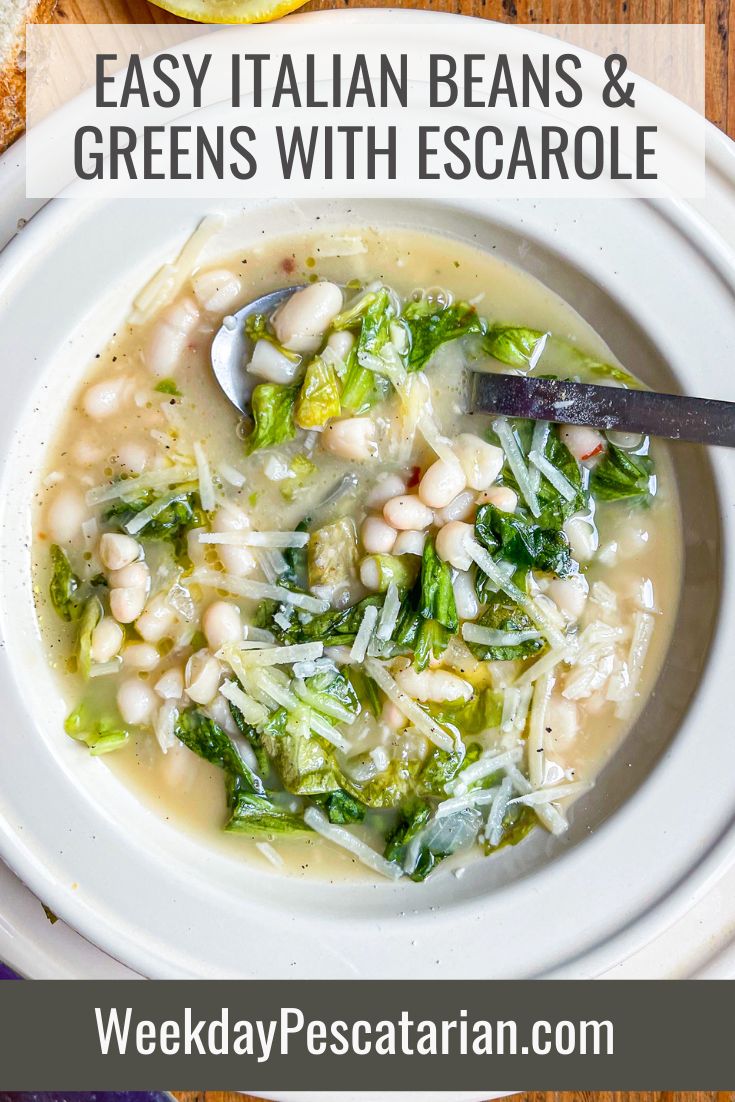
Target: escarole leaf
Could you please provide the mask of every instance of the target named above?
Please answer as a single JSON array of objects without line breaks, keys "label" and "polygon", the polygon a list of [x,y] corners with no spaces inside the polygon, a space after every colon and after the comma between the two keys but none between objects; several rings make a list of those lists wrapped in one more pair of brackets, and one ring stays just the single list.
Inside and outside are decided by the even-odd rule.
[{"label": "escarole leaf", "polygon": [[64,724],[64,730],[70,737],[85,744],[93,756],[99,756],[122,748],[129,741],[129,734],[115,706],[106,701],[101,701],[91,696],[82,701],[67,717]]},{"label": "escarole leaf", "polygon": [[432,657],[437,658],[444,652],[453,633],[457,631],[458,622],[450,568],[437,555],[433,538],[428,538],[424,546],[419,580],[404,600],[393,638],[398,645],[414,651],[414,664],[418,670],[424,669]]},{"label": "escarole leaf", "polygon": [[295,437],[294,408],[301,389],[301,384],[288,385],[284,384],[262,383],[254,388],[251,397],[251,405],[254,424],[253,431],[244,443],[248,454],[260,449],[273,447]]},{"label": "escarole leaf", "polygon": [[91,654],[93,633],[103,616],[103,610],[101,602],[96,596],[92,596],[85,602],[79,622],[79,628],[77,648],[78,654],[78,666],[81,673],[85,678],[89,677],[92,661]]},{"label": "escarole leaf", "polygon": [[258,340],[266,340],[277,348],[279,352],[293,363],[298,363],[301,358],[300,354],[284,347],[277,339],[271,326],[269,316],[264,313],[256,313],[247,316],[244,327],[246,335],[254,346]]},{"label": "escarole leaf", "polygon": [[590,481],[590,487],[594,496],[604,501],[614,501],[625,500],[632,504],[643,504],[648,502],[655,492],[654,462],[649,455],[628,452],[609,442],[604,456],[593,470]]},{"label": "escarole leaf", "polygon": [[323,642],[325,646],[348,645],[354,642],[366,609],[371,605],[382,606],[384,599],[383,595],[368,596],[351,607],[341,610],[331,610],[313,617],[305,623],[295,618],[286,630],[273,617],[278,614],[279,606],[271,604],[270,608],[263,608],[263,615],[258,615],[258,625],[272,630],[278,639],[283,642],[295,643],[317,641]]},{"label": "escarole leaf", "polygon": [[383,854],[387,859],[403,865],[407,846],[429,822],[432,816],[432,808],[430,804],[421,800],[412,800],[401,809],[399,822],[386,838],[386,847]]},{"label": "escarole leaf", "polygon": [[501,828],[502,833],[499,843],[493,847],[487,840],[484,845],[484,853],[488,855],[506,846],[514,846],[524,839],[538,824],[538,820],[532,808],[521,804],[509,804],[502,819]]},{"label": "escarole leaf", "polygon": [[224,828],[226,832],[244,834],[251,836],[310,833],[310,829],[301,816],[277,805],[267,796],[244,792],[234,792],[229,799],[231,811],[230,817]]},{"label": "escarole leaf", "polygon": [[262,781],[247,765],[233,742],[223,729],[212,719],[194,708],[189,708],[179,714],[174,725],[174,734],[189,749],[205,760],[221,768],[238,780],[244,789],[253,793],[263,794],[265,790]]},{"label": "escarole leaf", "polygon": [[408,330],[410,343],[407,361],[408,371],[418,371],[427,363],[441,345],[472,333],[483,333],[487,325],[478,314],[475,307],[464,301],[442,306],[428,299],[422,299],[408,304],[403,311],[402,318]]},{"label": "escarole leaf", "polygon": [[77,594],[81,584],[80,580],[73,570],[66,552],[60,546],[53,544],[50,549],[52,573],[49,589],[49,593],[52,604],[57,614],[64,620],[68,622],[78,619],[82,612],[82,605],[79,601]]},{"label": "escarole leaf", "polygon": [[[205,515],[201,509],[198,491],[182,487],[172,499],[170,493],[165,496],[171,499],[134,534],[137,540],[155,540],[166,541],[173,546],[178,558],[185,553],[185,542],[187,533],[193,528],[198,527],[205,523]],[[118,500],[104,513],[104,520],[122,530],[138,514],[153,505],[156,499],[153,491],[148,490],[131,500]]]},{"label": "escarole leaf", "polygon": [[294,415],[295,423],[301,428],[307,430],[323,427],[330,419],[339,416],[341,409],[339,382],[334,368],[318,356],[309,365],[295,406]]},{"label": "escarole leaf", "polygon": [[468,702],[446,705],[440,710],[432,709],[432,713],[439,722],[454,725],[462,735],[475,735],[500,726],[503,707],[503,694],[489,688],[477,692]]},{"label": "escarole leaf", "polygon": [[[503,633],[516,634],[534,631],[536,626],[522,609],[509,598],[502,594],[495,594],[492,598],[491,602],[478,621],[478,625],[496,630]],[[547,646],[544,639],[525,639],[521,642],[494,645],[470,643],[469,648],[478,660],[491,661],[509,661],[526,658],[537,654]]]},{"label": "escarole leaf", "polygon": [[562,577],[574,572],[577,566],[572,559],[567,541],[562,532],[555,528],[545,528],[518,515],[501,511],[490,503],[479,507],[475,521],[475,535],[478,541],[495,557],[511,563],[518,567],[529,567],[546,572],[552,572]]},{"label": "escarole leaf", "polygon": [[342,408],[355,415],[359,415],[366,412],[376,404],[388,396],[392,388],[389,379],[361,365],[357,358],[357,349],[354,345],[349,357],[340,400]]},{"label": "escarole leaf", "polygon": [[478,759],[482,750],[478,743],[472,743],[465,748],[463,741],[459,739],[451,751],[446,751],[436,748],[426,758],[417,776],[416,785],[419,794],[437,796],[443,799],[446,794],[446,785],[456,777],[460,770]]},{"label": "escarole leaf", "polygon": [[536,363],[543,349],[548,333],[526,327],[494,325],[488,329],[483,342],[484,349],[496,359],[510,367],[527,368]]},{"label": "escarole leaf", "polygon": [[356,784],[347,779],[346,784],[362,803],[373,809],[386,809],[395,807],[414,792],[416,775],[419,769],[419,763],[415,761],[405,761],[401,759],[392,759],[387,767],[367,782]]},{"label": "escarole leaf", "polygon": [[337,790],[326,794],[312,796],[312,802],[325,811],[330,822],[341,825],[364,821],[367,809],[364,805],[344,790]]},{"label": "escarole leaf", "polygon": [[285,709],[279,708],[264,727],[262,733],[263,745],[271,758],[286,790],[294,795],[309,795],[330,793],[345,787],[345,780],[335,760],[334,747],[320,736],[313,734],[309,737],[291,733],[287,729],[289,716]]}]

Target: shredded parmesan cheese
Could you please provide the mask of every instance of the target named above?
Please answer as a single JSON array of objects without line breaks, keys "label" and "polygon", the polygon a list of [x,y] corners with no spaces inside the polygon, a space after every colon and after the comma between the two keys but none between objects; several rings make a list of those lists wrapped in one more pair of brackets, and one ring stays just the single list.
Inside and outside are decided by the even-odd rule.
[{"label": "shredded parmesan cheese", "polygon": [[410,720],[413,725],[433,743],[441,749],[449,751],[453,749],[455,744],[452,736],[437,723],[411,698],[401,689],[382,663],[375,658],[367,657],[365,661],[365,669],[401,712]]},{"label": "shredded parmesan cheese", "polygon": [[394,862],[388,861],[355,835],[343,828],[330,823],[325,815],[315,807],[308,807],[304,813],[304,820],[314,831],[333,843],[351,852],[359,861],[390,879],[397,880],[402,876],[402,869]]},{"label": "shredded parmesan cheese", "polygon": [[318,614],[328,610],[329,602],[314,598],[309,595],[296,592],[280,586],[251,580],[219,572],[214,570],[201,568],[194,571],[190,577],[189,581],[247,598],[258,600],[270,599],[293,605],[306,611]]}]

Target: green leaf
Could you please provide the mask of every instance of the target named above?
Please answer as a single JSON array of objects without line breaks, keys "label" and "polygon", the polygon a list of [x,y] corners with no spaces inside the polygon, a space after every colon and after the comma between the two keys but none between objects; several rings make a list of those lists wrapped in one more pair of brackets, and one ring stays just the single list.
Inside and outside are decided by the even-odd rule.
[{"label": "green leaf", "polygon": [[460,740],[451,751],[445,751],[435,747],[425,760],[417,777],[417,790],[420,794],[436,796],[444,799],[446,795],[446,785],[456,777],[460,770],[478,759],[482,750],[478,743],[473,743],[466,747]]},{"label": "green leaf", "polygon": [[248,454],[262,448],[270,448],[293,438],[296,432],[294,421],[294,407],[300,391],[300,384],[291,385],[268,383],[261,383],[254,388],[251,397],[251,405],[254,424],[253,431],[244,443]]},{"label": "green leaf", "polygon": [[307,737],[292,734],[287,731],[288,713],[280,707],[270,718],[262,733],[263,745],[271,758],[286,790],[296,795],[310,795],[328,793],[345,787],[344,778],[335,760],[334,747],[318,735]]},{"label": "green leaf", "polygon": [[280,835],[310,833],[310,829],[304,822],[302,817],[274,804],[268,796],[241,792],[236,794],[232,802],[230,817],[224,828],[226,832],[255,836],[266,835]]},{"label": "green leaf", "polygon": [[528,368],[538,344],[547,335],[541,331],[525,327],[494,325],[487,332],[483,343],[486,351],[497,360],[511,367]]},{"label": "green leaf", "polygon": [[268,756],[263,746],[262,737],[256,728],[246,722],[240,709],[232,702],[228,701],[231,713],[240,733],[247,739],[255,754],[259,771],[265,777],[268,773],[270,765]]},{"label": "green leaf", "polygon": [[379,688],[374,680],[360,667],[351,665],[347,667],[347,676],[354,690],[362,708],[368,710],[376,717],[380,716],[381,708],[381,697]]},{"label": "green leaf", "polygon": [[486,841],[484,847],[485,854],[489,855],[507,846],[513,846],[517,844],[531,832],[538,824],[536,815],[532,808],[521,804],[510,804],[507,809],[502,820],[502,832],[500,841],[495,847]]},{"label": "green leaf", "polygon": [[271,606],[258,621],[258,626],[268,627],[282,641],[299,642],[322,641],[325,646],[348,645],[353,643],[367,607],[374,605],[381,607],[385,598],[381,594],[364,598],[355,605],[342,610],[329,610],[314,617],[304,624],[295,617],[288,631],[284,631],[272,618],[281,606]]},{"label": "green leaf", "polygon": [[431,658],[437,658],[444,652],[451,636],[457,630],[458,622],[450,567],[436,555],[434,540],[428,537],[424,546],[419,579],[403,601],[392,640],[399,646],[414,651],[414,665],[420,670],[425,668]]},{"label": "green leaf", "polygon": [[363,821],[366,814],[366,807],[347,792],[343,790],[338,790],[333,792],[312,797],[314,803],[325,810],[330,822],[336,824],[346,824]]},{"label": "green leaf", "polygon": [[265,791],[262,781],[247,765],[229,736],[216,722],[195,708],[189,708],[178,715],[174,728],[175,735],[183,744],[203,759],[223,769],[237,780],[242,790],[263,795]]},{"label": "green leaf", "polygon": [[155,392],[161,393],[177,397],[181,397],[182,395],[175,381],[170,378],[163,378],[154,388]]},{"label": "green leaf", "polygon": [[[171,544],[178,560],[187,559],[186,537],[190,529],[204,525],[205,515],[199,506],[199,494],[194,490],[181,489],[181,493],[165,508],[150,519],[136,535],[137,540],[160,540]],[[107,523],[114,523],[122,530],[133,517],[151,504],[154,499],[153,491],[147,491],[134,500],[118,500],[106,511],[104,518]]]},{"label": "green leaf", "polygon": [[377,591],[385,594],[391,584],[395,584],[399,590],[405,590],[411,587],[416,579],[417,569],[416,556],[410,555],[396,556],[386,553],[365,556],[375,565],[377,572]]},{"label": "green leaf", "polygon": [[450,566],[440,559],[436,552],[434,538],[427,538],[423,549],[420,584],[421,590],[419,612],[424,619],[433,619],[452,632],[457,630],[458,622]]},{"label": "green leaf", "polygon": [[245,333],[253,345],[259,340],[266,340],[277,348],[280,353],[293,363],[299,363],[301,359],[300,354],[285,348],[277,339],[271,327],[269,316],[263,312],[247,315],[244,326]]},{"label": "green leaf", "polygon": [[49,593],[52,604],[58,615],[64,620],[68,622],[78,619],[82,612],[82,606],[77,596],[77,592],[81,585],[80,580],[73,571],[67,554],[62,548],[55,544],[50,549],[52,575],[49,587]]},{"label": "green leaf", "polygon": [[126,745],[129,739],[129,733],[123,724],[116,707],[90,697],[83,699],[80,703],[67,717],[64,724],[64,730],[71,738],[86,744],[92,755],[97,756],[119,749]]},{"label": "green leaf", "polygon": [[330,700],[339,710],[343,710],[354,717],[360,712],[360,703],[354,688],[349,680],[342,672],[335,670],[325,670],[305,679],[302,698],[314,709],[327,717],[331,716],[328,703]]},{"label": "green leaf", "polygon": [[358,548],[357,534],[354,521],[351,517],[343,517],[312,532],[308,547],[308,579],[310,588],[321,586],[337,587],[348,583],[354,575],[357,567]]},{"label": "green leaf", "polygon": [[348,368],[343,381],[343,386],[340,400],[342,408],[354,415],[361,415],[388,396],[392,388],[390,382],[386,377],[360,365],[357,359],[356,346],[353,346],[348,362]]},{"label": "green leaf", "polygon": [[369,304],[363,315],[361,328],[357,344],[357,361],[362,363],[364,355],[378,356],[386,344],[390,341],[391,329],[391,323],[395,318],[395,312],[393,308],[388,290],[383,287],[376,294],[373,302]]},{"label": "green leaf", "polygon": [[[505,632],[523,632],[536,630],[536,626],[522,609],[509,598],[502,594],[497,594],[492,597],[491,603],[477,622],[482,626]],[[480,661],[509,661],[526,658],[539,653],[546,645],[544,639],[534,639],[507,646],[495,646],[473,643],[469,644],[470,650]]]},{"label": "green leaf", "polygon": [[605,501],[617,501],[624,500],[631,504],[639,505],[647,503],[655,492],[654,462],[647,454],[635,454],[626,451],[609,442],[604,456],[592,471],[590,487],[594,496]]},{"label": "green leaf", "polygon": [[85,679],[89,677],[92,662],[91,657],[92,635],[103,616],[103,608],[101,602],[96,596],[92,596],[85,602],[79,622],[77,649],[78,653],[78,668]]},{"label": "green leaf", "polygon": [[462,736],[479,734],[490,729],[499,727],[502,716],[503,702],[503,694],[487,687],[476,694],[467,702],[445,705],[439,710],[432,709],[432,714],[440,723],[453,725]]},{"label": "green leaf", "polygon": [[466,302],[458,302],[449,306],[442,307],[426,299],[407,304],[402,316],[410,334],[410,346],[407,361],[408,371],[418,371],[427,363],[441,345],[472,333],[484,333],[486,323],[477,313],[475,307]]},{"label": "green leaf", "polygon": [[387,768],[376,775],[369,781],[359,784],[346,780],[344,785],[363,803],[373,809],[388,809],[397,807],[409,796],[413,794],[420,763],[414,760],[392,759]]},{"label": "green leaf", "polygon": [[307,430],[321,428],[332,418],[338,417],[341,411],[340,390],[335,369],[317,356],[309,365],[295,406],[294,417],[295,423],[301,428]]},{"label": "green leaf", "polygon": [[280,491],[283,498],[290,502],[294,500],[316,472],[318,468],[307,456],[299,453],[293,457],[290,464],[288,476],[280,482]]},{"label": "green leaf", "polygon": [[401,809],[399,821],[386,838],[386,847],[383,853],[386,859],[402,865],[408,845],[428,823],[432,816],[432,806],[426,802],[419,800],[412,800]]},{"label": "green leaf", "polygon": [[478,509],[475,520],[475,537],[495,557],[500,558],[519,567],[529,567],[546,572],[552,572],[562,577],[574,572],[576,567],[571,557],[568,542],[562,532],[554,528],[545,528],[519,515],[501,511],[490,503]]}]

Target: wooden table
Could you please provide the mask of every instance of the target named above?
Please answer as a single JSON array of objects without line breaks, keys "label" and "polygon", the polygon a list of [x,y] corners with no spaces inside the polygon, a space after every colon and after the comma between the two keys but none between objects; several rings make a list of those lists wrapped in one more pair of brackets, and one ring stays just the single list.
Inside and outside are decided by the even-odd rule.
[{"label": "wooden table", "polygon": [[[391,6],[452,12],[498,20],[523,23],[604,23],[608,22],[653,23],[706,23],[707,116],[735,139],[735,49],[728,50],[728,36],[731,31],[735,39],[735,0],[592,0],[312,0],[304,10],[313,10],[348,7],[372,7]],[[57,22],[124,23],[176,22],[180,20],[143,0],[58,0]]]},{"label": "wooden table", "polygon": [[[661,1092],[529,1092],[513,1096],[513,1102],[733,1102],[735,1092]],[[253,1097],[224,1092],[175,1092],[176,1096],[184,1102],[260,1102]]]}]

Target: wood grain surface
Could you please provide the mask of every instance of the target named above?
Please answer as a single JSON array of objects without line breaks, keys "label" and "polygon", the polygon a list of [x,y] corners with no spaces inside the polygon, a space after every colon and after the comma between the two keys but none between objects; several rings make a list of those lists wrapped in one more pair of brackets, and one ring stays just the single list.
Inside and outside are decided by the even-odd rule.
[{"label": "wood grain surface", "polygon": [[[513,1102],[734,1102],[735,1092],[687,1092],[665,1091],[641,1092],[612,1092],[570,1091],[568,1092],[527,1092],[513,1096]],[[261,1102],[250,1096],[225,1092],[174,1092],[181,1102]]]},{"label": "wood grain surface", "polygon": [[[735,0],[312,0],[303,10],[313,10],[349,7],[376,7],[389,6],[452,12],[498,20],[522,23],[704,23],[706,28],[706,111],[711,121],[735,139],[735,48],[729,49],[730,32],[735,46]],[[58,22],[87,23],[120,23],[181,22],[177,18],[143,0],[58,0],[55,18]]]}]

